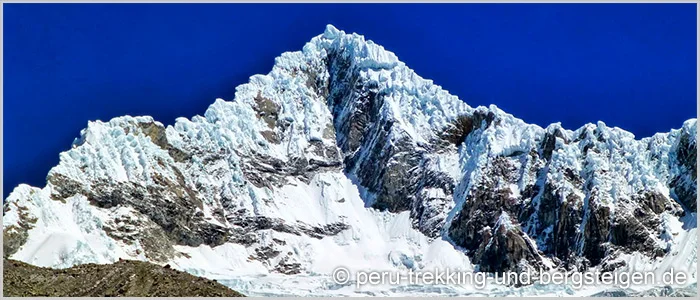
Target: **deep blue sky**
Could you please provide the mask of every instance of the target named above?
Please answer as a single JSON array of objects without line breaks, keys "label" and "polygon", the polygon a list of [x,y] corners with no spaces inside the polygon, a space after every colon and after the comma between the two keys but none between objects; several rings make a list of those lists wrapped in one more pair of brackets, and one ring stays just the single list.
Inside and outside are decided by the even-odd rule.
[{"label": "deep blue sky", "polygon": [[59,152],[68,149],[88,120],[105,120],[122,115],[151,115],[165,124],[172,124],[176,117],[200,114],[218,97],[231,100],[236,86],[247,81],[250,75],[269,72],[276,56],[285,51],[298,50],[330,22],[346,32],[357,32],[390,50],[425,79],[429,78],[473,106],[494,104],[528,122],[543,126],[559,121],[572,130],[588,122],[605,121],[608,125],[622,127],[642,137],[681,126],[683,121],[696,116],[696,9],[694,4],[405,4],[401,5],[375,4],[350,5],[304,4],[4,4],[4,197],[20,182],[43,187],[47,171],[59,162]]}]

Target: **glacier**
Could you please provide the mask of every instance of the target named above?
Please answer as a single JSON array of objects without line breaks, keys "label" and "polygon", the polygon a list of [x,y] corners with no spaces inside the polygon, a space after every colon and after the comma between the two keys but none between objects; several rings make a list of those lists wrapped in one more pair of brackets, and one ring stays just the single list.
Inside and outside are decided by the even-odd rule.
[{"label": "glacier", "polygon": [[[613,287],[596,286],[577,289],[564,285],[492,286],[483,290],[468,286],[369,286],[357,290],[353,284],[335,285],[330,274],[339,266],[354,272],[364,270],[424,270],[452,268],[495,271],[516,270],[524,265],[572,270],[599,269],[650,271],[660,274],[671,269],[685,271],[697,284],[696,119],[685,121],[680,128],[638,140],[630,132],[598,122],[569,131],[557,123],[544,128],[523,121],[494,106],[474,108],[410,69],[393,53],[357,34],[350,34],[328,25],[324,33],[311,39],[300,51],[282,53],[269,74],[251,76],[249,82],[237,87],[233,101],[218,99],[200,116],[179,119],[168,127],[148,116],[126,116],[89,123],[48,174],[45,188],[18,185],[4,202],[3,227],[6,255],[37,266],[63,268],[86,263],[111,263],[123,258],[150,261],[216,280],[248,295],[353,295],[358,296],[405,295],[518,295],[588,296]],[[634,286],[632,291],[643,292],[657,286]]]}]

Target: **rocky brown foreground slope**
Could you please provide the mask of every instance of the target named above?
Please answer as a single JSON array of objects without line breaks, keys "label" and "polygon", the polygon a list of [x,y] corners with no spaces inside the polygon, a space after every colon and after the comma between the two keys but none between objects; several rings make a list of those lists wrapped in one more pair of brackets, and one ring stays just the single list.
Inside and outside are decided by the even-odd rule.
[{"label": "rocky brown foreground slope", "polygon": [[3,296],[33,296],[82,297],[86,296],[101,297],[121,296],[142,297],[240,297],[245,296],[214,281],[193,276],[183,272],[145,262],[122,260],[109,265],[87,264],[65,269],[54,269],[38,267],[14,260],[4,259]]}]

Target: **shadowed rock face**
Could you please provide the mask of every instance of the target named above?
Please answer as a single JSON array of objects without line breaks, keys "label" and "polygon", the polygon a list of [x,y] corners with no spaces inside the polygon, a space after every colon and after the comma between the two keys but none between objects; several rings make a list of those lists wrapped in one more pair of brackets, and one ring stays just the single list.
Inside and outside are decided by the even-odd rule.
[{"label": "shadowed rock face", "polygon": [[683,204],[689,211],[697,211],[697,195],[696,191],[697,173],[697,167],[696,163],[697,149],[695,137],[683,130],[680,135],[675,158],[675,163],[684,170],[671,180],[670,186],[673,190],[678,198],[679,202]]},{"label": "shadowed rock face", "polygon": [[551,243],[552,247],[546,250],[556,257],[567,262],[567,264],[574,253],[575,255],[575,250],[577,234],[577,230],[582,220],[582,207],[580,206],[581,200],[576,197],[578,196],[571,194],[567,196],[566,201],[561,201],[557,216],[558,218],[553,228],[555,229],[551,238]]},{"label": "shadowed rock face", "polygon": [[202,244],[219,245],[227,240],[227,229],[204,221],[201,215],[191,213],[202,203],[196,198],[192,197],[193,193],[188,194],[185,188],[177,183],[167,181],[163,181],[160,185],[142,186],[135,184],[120,184],[115,186],[107,183],[98,183],[90,189],[94,192],[87,195],[89,200],[96,206],[107,208],[126,205],[136,208],[140,212],[148,217],[165,230],[173,241],[179,244],[194,246]]},{"label": "shadowed rock face", "polygon": [[474,255],[474,262],[480,266],[480,271],[485,272],[501,272],[505,270],[515,270],[524,271],[524,267],[532,266],[537,267],[542,267],[542,259],[538,253],[535,245],[526,234],[523,233],[517,222],[513,223],[507,213],[503,212],[496,221],[494,231],[489,227],[485,227],[482,231],[481,244]]},{"label": "shadowed rock face", "polygon": [[484,113],[480,111],[476,111],[470,115],[459,115],[454,121],[437,133],[441,139],[435,141],[439,143],[443,141],[459,146],[466,138],[470,133],[477,129],[482,128],[482,126],[489,126],[495,118],[495,116],[493,112]]},{"label": "shadowed rock face", "polygon": [[[416,228],[428,236],[433,238],[439,235],[441,225],[444,221],[443,211],[448,204],[446,199],[453,193],[455,185],[454,180],[438,169],[431,167],[433,154],[444,150],[444,145],[435,145],[420,143],[415,140],[391,119],[380,112],[384,108],[383,92],[379,91],[376,84],[362,81],[357,70],[351,69],[349,60],[332,52],[328,59],[328,67],[331,73],[331,92],[328,99],[328,103],[334,116],[334,123],[338,147],[343,152],[345,172],[355,174],[361,185],[374,195],[369,204],[374,208],[393,212],[410,211]],[[479,123],[484,116],[475,116],[473,122],[465,121],[459,128],[455,127],[451,135],[442,140],[456,140],[455,135],[465,135],[464,130],[472,130],[471,124]],[[441,189],[446,196],[441,198],[431,197],[420,192],[432,188]],[[353,86],[348,86],[346,82],[356,82]]]},{"label": "shadowed rock face", "polygon": [[[13,254],[27,241],[28,235],[28,231],[33,228],[37,220],[33,217],[26,213],[26,207],[17,207],[20,219],[17,225],[5,226],[3,228],[3,258],[9,257]],[[6,204],[4,208],[4,212],[8,210],[11,204]]]},{"label": "shadowed rock face", "polygon": [[647,192],[632,199],[621,203],[620,207],[625,207],[628,209],[618,210],[622,213],[615,214],[610,231],[610,243],[615,247],[624,249],[627,251],[638,251],[654,258],[663,256],[669,250],[660,246],[651,237],[658,236],[662,233],[658,228],[662,221],[658,218],[660,213],[667,212],[673,215],[680,216],[685,214],[679,204],[671,200],[660,194],[652,192]]},{"label": "shadowed rock face", "polygon": [[607,253],[608,247],[609,246],[607,242],[610,231],[610,209],[605,206],[601,206],[593,205],[589,211],[588,218],[584,228],[583,256],[587,258],[594,266],[600,263]]},{"label": "shadowed rock face", "polygon": [[453,219],[449,233],[452,240],[458,245],[466,249],[468,253],[474,253],[480,245],[484,242],[483,235],[481,232],[483,228],[495,228],[499,216],[504,212],[509,215],[518,216],[521,210],[519,199],[511,196],[511,190],[499,185],[499,181],[512,182],[514,179],[515,172],[509,158],[499,158],[494,161],[488,169],[484,180],[478,188],[473,189],[473,193],[469,194],[462,209],[459,213],[457,217]]},{"label": "shadowed rock face", "polygon": [[[573,166],[561,165],[555,153],[563,147],[577,143],[581,148],[581,157],[585,164],[589,163],[587,156],[610,155],[606,145],[612,141],[603,130],[583,131],[577,140],[570,140],[561,129],[556,127],[545,133],[542,140],[529,153],[515,152],[510,155],[489,157],[479,170],[481,175],[470,180],[471,187],[466,194],[463,206],[458,210],[447,231],[451,240],[463,249],[481,269],[495,272],[517,270],[520,266],[508,261],[508,257],[524,258],[531,265],[537,265],[537,261],[523,254],[524,244],[520,234],[505,234],[495,235],[496,222],[502,213],[517,217],[514,221],[526,236],[536,241],[536,250],[558,263],[559,267],[583,269],[603,263],[611,270],[619,266],[608,264],[619,253],[640,252],[650,257],[665,256],[669,250],[658,242],[664,234],[660,228],[662,213],[681,218],[687,211],[694,211],[695,196],[694,178],[690,169],[694,167],[696,149],[686,136],[681,135],[677,146],[679,150],[677,158],[671,157],[672,162],[685,171],[672,178],[670,186],[674,187],[678,198],[674,200],[653,189],[642,190],[616,199],[601,189],[611,175],[608,171],[595,167],[586,172],[574,172]],[[496,126],[497,119],[485,123],[485,127]],[[536,178],[531,186],[523,181],[529,178]],[[499,245],[491,250],[484,245]],[[516,250],[502,245],[519,246]],[[456,124],[467,124],[462,120],[458,120]],[[469,134],[481,134],[472,130]],[[512,189],[520,190],[516,195]]]}]

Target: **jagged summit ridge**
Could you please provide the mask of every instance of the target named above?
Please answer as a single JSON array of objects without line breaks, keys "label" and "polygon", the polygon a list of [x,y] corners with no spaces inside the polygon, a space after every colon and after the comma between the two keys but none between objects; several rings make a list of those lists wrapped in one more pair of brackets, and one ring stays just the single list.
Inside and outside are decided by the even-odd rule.
[{"label": "jagged summit ridge", "polygon": [[[696,119],[686,121],[680,129],[638,140],[629,132],[597,122],[572,131],[556,123],[544,128],[522,121],[494,106],[473,108],[409,68],[392,53],[356,34],[347,34],[330,25],[300,51],[283,53],[267,75],[253,75],[248,83],[238,86],[233,101],[217,99],[202,116],[177,119],[173,126],[165,126],[149,117],[118,117],[107,122],[91,121],[69,151],[61,153],[60,163],[50,171],[44,189],[20,185],[4,202],[5,253],[17,259],[42,266],[66,267],[89,262],[109,263],[121,257],[167,263],[194,274],[329,274],[334,267],[419,269],[434,266],[457,266],[494,271],[520,268],[524,264],[563,268],[634,267],[617,262],[637,253],[643,263],[666,267],[674,265],[676,249],[695,240],[696,186]],[[695,273],[696,255],[686,252]]]}]

